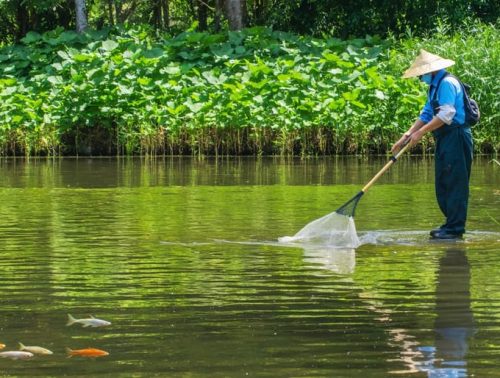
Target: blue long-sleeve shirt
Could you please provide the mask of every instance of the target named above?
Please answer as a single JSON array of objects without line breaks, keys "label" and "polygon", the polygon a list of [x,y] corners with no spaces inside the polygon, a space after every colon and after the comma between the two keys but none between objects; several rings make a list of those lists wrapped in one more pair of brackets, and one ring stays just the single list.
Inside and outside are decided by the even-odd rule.
[{"label": "blue long-sleeve shirt", "polygon": [[[437,113],[437,116],[446,123],[457,123],[463,125],[465,122],[465,113],[463,101],[463,91],[459,82],[453,76],[447,76],[440,83],[437,95],[437,100],[442,111],[449,110],[451,106],[456,111],[451,122],[446,122],[446,118],[444,114]],[[433,110],[431,104],[438,82],[446,73],[446,69],[441,69],[434,76],[430,86],[430,91],[425,105],[419,117],[424,123],[430,122],[434,116]]]}]

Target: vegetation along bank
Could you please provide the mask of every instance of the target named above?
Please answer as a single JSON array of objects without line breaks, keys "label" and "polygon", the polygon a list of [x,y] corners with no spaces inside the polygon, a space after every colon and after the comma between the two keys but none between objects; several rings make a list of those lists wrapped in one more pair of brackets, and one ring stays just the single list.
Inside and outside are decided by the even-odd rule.
[{"label": "vegetation along bank", "polygon": [[[257,27],[218,33],[187,31],[174,36],[155,35],[143,27],[125,28],[116,27],[79,34],[58,29],[42,34],[30,32],[18,43],[0,47],[0,155],[208,154],[212,155],[275,154],[309,155],[376,152],[385,153],[396,138],[411,124],[426,98],[424,86],[416,80],[404,80],[399,77],[421,48],[457,61],[450,71],[472,86],[472,95],[480,104],[483,119],[473,130],[477,152],[498,152],[500,145],[500,83],[500,33],[495,25],[472,21],[460,30],[451,32],[442,23],[431,37],[378,38],[370,37],[359,39],[314,38]],[[420,147],[424,152],[433,144],[429,137]]]}]

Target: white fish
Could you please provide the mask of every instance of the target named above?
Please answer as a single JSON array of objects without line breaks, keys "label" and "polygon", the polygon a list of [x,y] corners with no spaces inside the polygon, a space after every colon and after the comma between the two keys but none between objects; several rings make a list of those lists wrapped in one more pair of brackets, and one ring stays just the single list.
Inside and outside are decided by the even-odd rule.
[{"label": "white fish", "polygon": [[49,355],[53,354],[53,352],[45,348],[37,346],[26,346],[20,342],[19,343],[19,349],[22,351],[30,352],[31,353],[41,355]]},{"label": "white fish", "polygon": [[6,351],[4,352],[0,352],[0,357],[5,358],[9,358],[14,360],[23,359],[28,359],[33,357],[34,355],[33,353],[25,351]]},{"label": "white fish", "polygon": [[79,323],[83,325],[83,327],[100,327],[107,326],[111,325],[111,322],[105,321],[107,320],[98,319],[90,315],[90,318],[82,319],[76,319],[68,313],[68,319],[67,326],[70,326],[75,323]]}]

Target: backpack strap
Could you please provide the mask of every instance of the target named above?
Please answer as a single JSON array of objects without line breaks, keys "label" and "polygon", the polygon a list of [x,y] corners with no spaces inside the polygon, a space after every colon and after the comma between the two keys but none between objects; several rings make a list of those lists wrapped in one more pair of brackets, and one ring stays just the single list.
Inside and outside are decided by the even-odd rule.
[{"label": "backpack strap", "polygon": [[[431,102],[433,102],[436,100],[438,91],[442,81],[447,77],[450,76],[454,77],[453,75],[447,72],[445,72],[445,73],[439,80],[435,87],[435,90],[432,97]],[[432,88],[432,84],[429,88],[429,95]]]},{"label": "backpack strap", "polygon": [[[430,104],[432,108],[434,117],[439,111],[439,104],[437,100],[437,96],[439,88],[443,79],[452,74],[445,72],[445,74],[440,78],[435,87],[435,89],[431,99],[430,100]],[[429,88],[429,95],[433,87],[432,84]]]}]

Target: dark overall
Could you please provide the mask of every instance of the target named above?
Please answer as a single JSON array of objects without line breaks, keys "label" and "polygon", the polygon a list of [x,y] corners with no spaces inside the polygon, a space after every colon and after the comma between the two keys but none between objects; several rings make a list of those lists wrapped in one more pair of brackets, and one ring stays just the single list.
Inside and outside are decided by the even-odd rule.
[{"label": "dark overall", "polygon": [[[437,201],[442,212],[446,218],[446,223],[441,226],[442,230],[452,234],[460,235],[464,233],[467,214],[469,191],[469,182],[473,152],[473,143],[471,129],[467,124],[461,125],[455,122],[449,125],[446,124],[432,132],[436,140],[435,158],[435,186]],[[437,100],[433,99],[431,103],[435,115],[438,113],[439,107]]]}]

